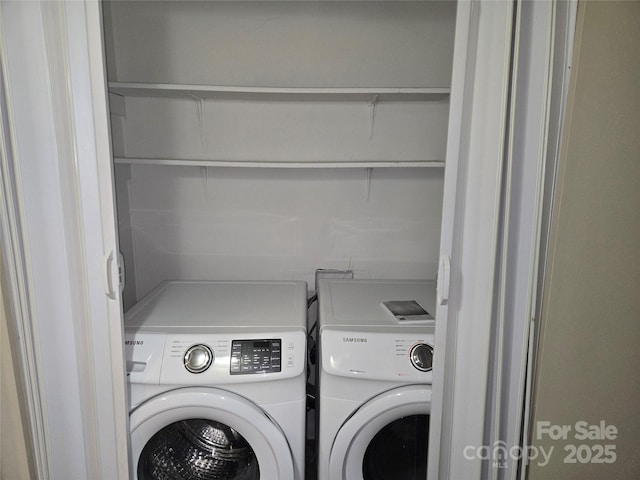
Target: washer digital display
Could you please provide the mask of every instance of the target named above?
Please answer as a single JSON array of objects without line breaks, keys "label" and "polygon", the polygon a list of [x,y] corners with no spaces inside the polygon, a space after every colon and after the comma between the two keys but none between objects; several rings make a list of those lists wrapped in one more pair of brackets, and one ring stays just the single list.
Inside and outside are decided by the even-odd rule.
[{"label": "washer digital display", "polygon": [[277,372],[281,372],[281,339],[262,339],[258,340],[232,340],[230,368],[230,375],[237,375]]}]

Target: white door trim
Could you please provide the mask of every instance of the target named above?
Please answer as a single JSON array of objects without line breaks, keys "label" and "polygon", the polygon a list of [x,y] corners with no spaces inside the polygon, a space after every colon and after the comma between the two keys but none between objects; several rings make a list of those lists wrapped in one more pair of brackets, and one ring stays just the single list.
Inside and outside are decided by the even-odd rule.
[{"label": "white door trim", "polygon": [[3,247],[8,260],[8,289],[13,311],[10,321],[18,335],[25,398],[32,421],[30,429],[38,478],[128,478],[127,427],[120,299],[108,300],[102,288],[102,259],[105,251],[117,251],[113,205],[109,136],[99,2],[0,2],[2,73],[6,101],[2,105],[3,135],[10,138],[11,155],[3,155],[3,187],[8,189],[2,199],[2,237],[12,241]]},{"label": "white door trim", "polygon": [[[9,103],[6,93],[6,63],[5,42],[0,40],[0,240],[2,261],[0,274],[4,296],[10,313],[7,321],[11,326],[9,334],[16,350],[17,358],[15,362],[21,374],[17,381],[25,403],[23,407],[27,414],[26,427],[29,437],[26,451],[32,453],[29,458],[30,466],[37,478],[49,478],[52,466],[48,452],[48,440],[46,414],[44,407],[39,352],[35,347],[38,343],[37,330],[31,321],[33,315],[32,308],[29,278],[27,274],[27,254],[24,239],[25,234],[19,194],[19,187],[16,181],[15,145],[10,128]],[[0,10],[0,24],[2,24],[2,10]]]},{"label": "white door trim", "polygon": [[500,197],[505,141],[511,60],[513,17],[513,2],[477,1],[458,1],[447,151],[440,255],[450,259],[448,303],[437,307],[435,365],[444,365],[444,371],[434,371],[432,413],[432,422],[430,426],[428,476],[429,480],[480,478],[482,459],[464,459],[464,449],[469,445],[482,446],[484,432],[493,304],[498,235]]}]

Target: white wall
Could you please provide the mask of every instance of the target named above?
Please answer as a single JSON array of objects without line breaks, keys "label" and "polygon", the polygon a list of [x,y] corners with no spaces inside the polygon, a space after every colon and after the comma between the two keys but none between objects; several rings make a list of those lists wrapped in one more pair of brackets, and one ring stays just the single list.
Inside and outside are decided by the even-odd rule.
[{"label": "white wall", "polygon": [[139,2],[104,2],[108,28],[107,35],[109,81],[206,84],[216,85],[336,87],[357,86],[389,86],[393,87],[448,86],[450,82],[456,2],[398,2],[394,1],[352,2],[183,2],[179,1]]},{"label": "white wall", "polygon": [[402,169],[372,169],[369,179],[367,169],[245,169],[153,166],[132,166],[128,189],[130,220],[134,251],[136,285],[139,298],[164,279],[305,279],[313,289],[315,268],[354,269],[357,276],[365,278],[435,278],[437,270],[442,202],[443,168]]}]

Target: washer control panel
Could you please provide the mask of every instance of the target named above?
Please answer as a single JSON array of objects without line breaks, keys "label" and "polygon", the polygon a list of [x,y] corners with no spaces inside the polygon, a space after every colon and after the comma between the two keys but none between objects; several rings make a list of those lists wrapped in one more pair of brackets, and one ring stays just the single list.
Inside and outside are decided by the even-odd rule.
[{"label": "washer control panel", "polygon": [[125,333],[125,349],[128,379],[130,383],[190,385],[209,385],[243,383],[290,378],[303,374],[306,366],[306,334],[304,330],[292,331],[288,329],[237,334],[236,331],[214,333],[183,333],[129,332]]},{"label": "washer control panel", "polygon": [[282,356],[281,351],[282,339],[260,339],[256,340],[233,340],[231,348],[230,375],[241,375],[281,371],[281,360]]}]

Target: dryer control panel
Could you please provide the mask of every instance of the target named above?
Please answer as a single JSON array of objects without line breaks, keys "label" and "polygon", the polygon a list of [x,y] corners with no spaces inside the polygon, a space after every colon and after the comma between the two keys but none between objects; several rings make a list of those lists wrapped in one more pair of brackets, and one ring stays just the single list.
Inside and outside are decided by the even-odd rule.
[{"label": "dryer control panel", "polygon": [[322,328],[320,334],[322,370],[333,375],[373,380],[432,383],[434,332],[433,325],[420,327],[404,328],[400,331],[392,330],[385,332],[377,331],[353,330],[346,328]]}]

